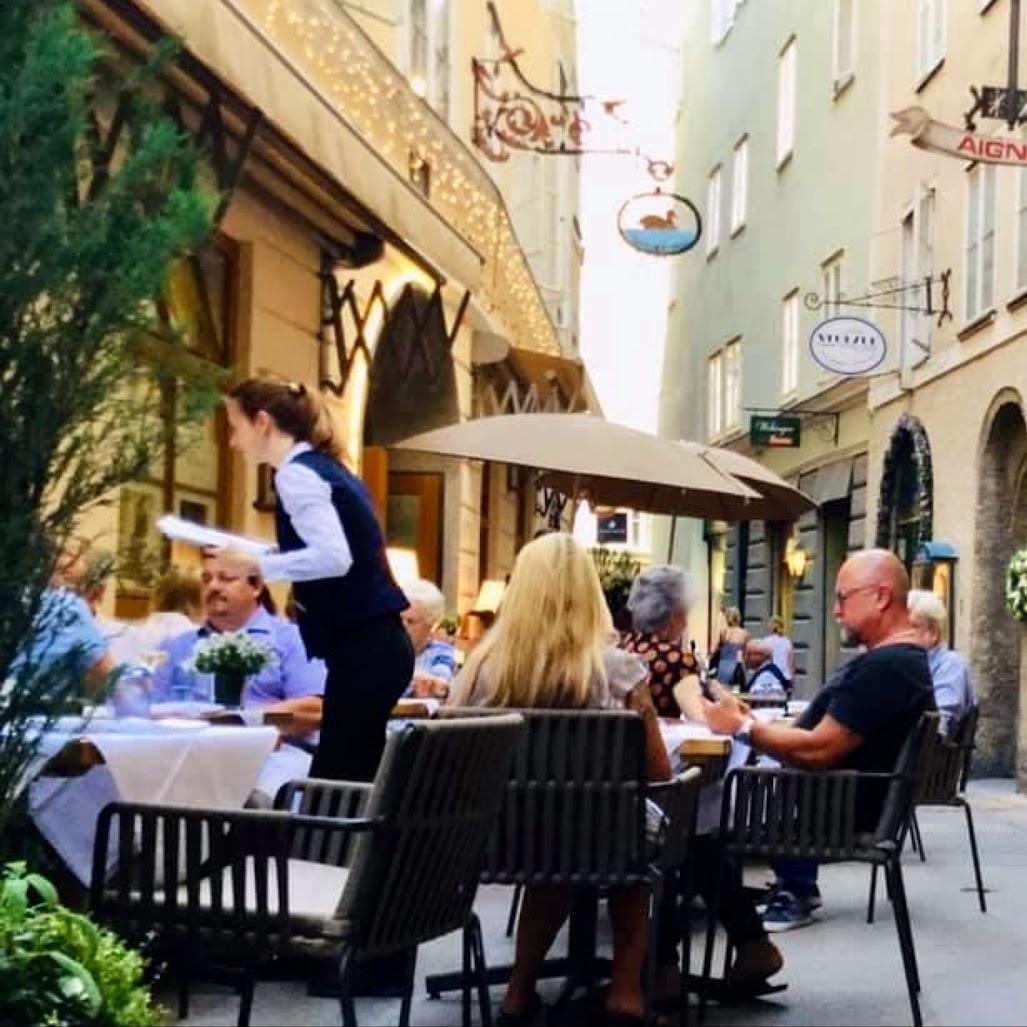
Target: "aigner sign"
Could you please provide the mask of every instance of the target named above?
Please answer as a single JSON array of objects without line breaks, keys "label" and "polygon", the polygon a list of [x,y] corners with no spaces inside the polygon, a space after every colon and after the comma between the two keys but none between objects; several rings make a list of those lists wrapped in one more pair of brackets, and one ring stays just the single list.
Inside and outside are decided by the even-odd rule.
[{"label": "aigner sign", "polygon": [[811,333],[809,342],[811,355],[818,364],[827,370],[841,375],[854,376],[864,375],[875,369],[884,361],[887,351],[887,344],[883,332],[874,324],[863,319],[849,316],[841,316],[831,318],[818,324]]}]

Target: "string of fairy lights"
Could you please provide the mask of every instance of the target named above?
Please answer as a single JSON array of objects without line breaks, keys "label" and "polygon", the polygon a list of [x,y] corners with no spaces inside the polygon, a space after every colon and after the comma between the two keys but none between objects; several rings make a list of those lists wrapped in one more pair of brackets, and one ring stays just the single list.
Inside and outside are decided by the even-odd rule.
[{"label": "string of fairy lights", "polygon": [[440,215],[473,245],[486,261],[480,296],[486,310],[498,318],[517,345],[545,352],[560,353],[559,339],[497,187],[475,157],[347,15],[330,0],[237,0],[263,25],[269,36],[306,70],[322,90],[336,102],[341,113],[402,176],[408,175],[412,151],[431,166],[430,201]]}]

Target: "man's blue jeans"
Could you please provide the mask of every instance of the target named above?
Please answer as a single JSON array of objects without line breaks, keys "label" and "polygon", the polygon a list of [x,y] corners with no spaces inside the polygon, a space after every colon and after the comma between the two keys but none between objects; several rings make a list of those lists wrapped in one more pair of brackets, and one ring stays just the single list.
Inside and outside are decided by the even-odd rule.
[{"label": "man's blue jeans", "polygon": [[776,862],[772,867],[777,877],[780,888],[790,893],[799,899],[805,899],[809,897],[817,885],[819,865],[816,861],[802,860]]}]

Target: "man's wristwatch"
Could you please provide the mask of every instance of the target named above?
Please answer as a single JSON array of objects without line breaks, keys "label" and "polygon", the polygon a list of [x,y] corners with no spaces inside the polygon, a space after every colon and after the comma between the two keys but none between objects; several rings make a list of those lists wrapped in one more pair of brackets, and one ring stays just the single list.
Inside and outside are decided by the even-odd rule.
[{"label": "man's wristwatch", "polygon": [[739,728],[732,737],[739,742],[752,747],[752,731],[756,722],[755,717],[747,716]]}]

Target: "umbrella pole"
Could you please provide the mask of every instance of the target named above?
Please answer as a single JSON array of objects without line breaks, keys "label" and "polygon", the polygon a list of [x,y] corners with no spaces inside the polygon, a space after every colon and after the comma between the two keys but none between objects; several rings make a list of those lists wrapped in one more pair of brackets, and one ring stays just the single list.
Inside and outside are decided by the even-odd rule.
[{"label": "umbrella pole", "polygon": [[667,559],[668,564],[672,561],[675,542],[677,518],[674,514],[671,519],[671,526],[668,544]]}]

